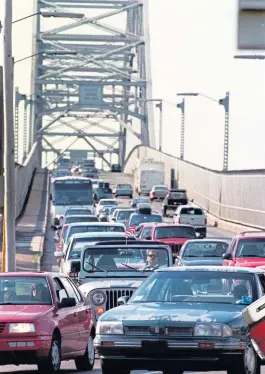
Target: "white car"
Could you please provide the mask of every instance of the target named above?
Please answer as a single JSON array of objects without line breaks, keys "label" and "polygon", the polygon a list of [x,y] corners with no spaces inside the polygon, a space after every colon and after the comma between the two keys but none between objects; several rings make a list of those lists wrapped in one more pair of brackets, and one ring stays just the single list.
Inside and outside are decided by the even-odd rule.
[{"label": "white car", "polygon": [[104,207],[105,206],[118,206],[118,204],[116,200],[114,199],[102,199],[96,204],[95,208],[95,212],[93,213],[97,216],[99,216],[101,211]]}]

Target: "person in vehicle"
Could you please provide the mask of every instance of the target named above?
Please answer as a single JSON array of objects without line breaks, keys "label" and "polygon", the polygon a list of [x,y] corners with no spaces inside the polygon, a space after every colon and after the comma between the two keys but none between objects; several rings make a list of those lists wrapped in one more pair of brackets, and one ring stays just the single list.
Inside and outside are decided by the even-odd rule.
[{"label": "person in vehicle", "polygon": [[159,262],[158,255],[157,251],[151,250],[150,250],[147,252],[146,265],[143,269],[140,270],[154,270],[159,268]]},{"label": "person in vehicle", "polygon": [[3,292],[4,303],[8,303],[13,302],[17,300],[17,296],[15,291],[14,288],[9,286],[8,281],[6,281],[4,285],[4,290],[3,288],[4,294]]}]

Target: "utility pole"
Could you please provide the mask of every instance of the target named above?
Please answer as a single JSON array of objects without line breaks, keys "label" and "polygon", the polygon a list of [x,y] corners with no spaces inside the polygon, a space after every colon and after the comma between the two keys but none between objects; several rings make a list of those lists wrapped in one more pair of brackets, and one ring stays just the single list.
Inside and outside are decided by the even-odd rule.
[{"label": "utility pole", "polygon": [[4,34],[3,45],[4,49],[3,53],[4,57],[3,74],[4,92],[3,96],[4,102],[4,234],[6,253],[6,264],[5,271],[16,271],[16,248],[15,225],[15,202],[16,198],[15,193],[15,173],[14,150],[14,128],[13,105],[14,94],[13,75],[12,40],[12,0],[5,0]]},{"label": "utility pole", "polygon": [[185,99],[183,99],[181,103],[177,104],[177,108],[181,109],[181,124],[180,149],[180,159],[183,160],[184,160],[184,156],[185,140]]}]

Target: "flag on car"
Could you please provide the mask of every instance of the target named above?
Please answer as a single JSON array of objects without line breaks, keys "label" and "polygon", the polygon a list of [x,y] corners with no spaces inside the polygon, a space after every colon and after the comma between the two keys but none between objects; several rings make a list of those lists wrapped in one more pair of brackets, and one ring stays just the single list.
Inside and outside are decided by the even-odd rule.
[{"label": "flag on car", "polygon": [[129,227],[129,229],[125,232],[125,236],[127,240],[130,236],[135,234],[136,230],[134,227]]}]

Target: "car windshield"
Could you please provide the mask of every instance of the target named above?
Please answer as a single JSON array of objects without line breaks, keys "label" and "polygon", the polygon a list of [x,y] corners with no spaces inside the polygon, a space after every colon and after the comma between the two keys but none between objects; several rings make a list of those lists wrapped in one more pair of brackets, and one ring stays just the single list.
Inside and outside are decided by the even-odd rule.
[{"label": "car windshield", "polygon": [[91,215],[92,213],[90,209],[68,209],[65,215],[66,216],[72,215],[70,216],[77,215]]},{"label": "car windshield", "polygon": [[181,210],[181,214],[186,215],[203,215],[203,211],[201,209],[197,208],[196,208],[190,207],[192,208],[182,208]]},{"label": "car windshield", "polygon": [[161,267],[169,267],[169,262],[168,251],[164,248],[158,248],[152,249],[147,247],[141,248],[137,248],[132,246],[124,248],[108,248],[99,246],[98,248],[92,248],[85,251],[83,264],[84,270],[88,272],[131,271],[137,270],[140,271],[153,271]]},{"label": "car windshield", "polygon": [[83,225],[85,226],[74,226],[70,227],[68,234],[68,236],[69,240],[71,236],[75,234],[89,232],[123,232],[125,231],[125,227],[121,226],[114,226],[108,225],[104,226],[104,225],[93,226],[91,225],[87,226]]},{"label": "car windshield", "polygon": [[239,272],[215,271],[192,271],[187,270],[183,271],[178,271],[156,272],[143,283],[131,299],[129,303],[145,303],[150,302],[179,303],[210,303],[231,304],[248,305],[257,299],[257,292],[254,274]]},{"label": "car windshield", "polygon": [[236,257],[265,257],[265,239],[264,237],[262,238],[251,238],[239,240],[239,241],[236,253]]},{"label": "car windshield", "polygon": [[88,180],[65,180],[63,181],[55,181],[53,184],[53,204],[56,205],[88,205],[92,204],[93,200],[92,191],[92,183]]},{"label": "car windshield", "polygon": [[116,216],[117,221],[122,222],[127,221],[130,217],[133,212],[134,214],[134,210],[121,210],[120,212],[119,210]]},{"label": "car windshield", "polygon": [[187,243],[187,244],[182,254],[182,258],[207,257],[215,257],[222,258],[223,254],[227,252],[228,247],[228,243],[224,242],[214,242],[216,241],[208,242],[210,241],[205,242],[200,240],[201,241]]},{"label": "car windshield", "polygon": [[69,259],[75,259],[80,258],[82,249],[87,246],[89,245],[93,245],[101,241],[124,240],[124,236],[120,237],[122,238],[117,238],[117,236],[113,236],[105,237],[104,238],[101,236],[95,237],[97,236],[93,236],[93,238],[84,238],[75,240],[70,249],[69,255]]},{"label": "car windshield", "polygon": [[162,223],[162,216],[161,216],[157,214],[136,214],[131,217],[130,225],[133,226],[137,226],[142,223],[146,223],[155,222]]},{"label": "car windshield", "polygon": [[89,216],[78,217],[74,216],[67,216],[65,220],[65,224],[69,224],[81,222],[98,222],[98,218],[95,216],[91,215]]},{"label": "car windshield", "polygon": [[111,206],[115,205],[116,207],[117,203],[117,202],[113,200],[114,201],[109,200],[107,201],[100,201],[99,204],[101,206]]},{"label": "car windshield", "polygon": [[156,227],[154,236],[156,239],[171,238],[196,238],[196,234],[194,229],[193,227],[169,226],[167,227]]},{"label": "car windshield", "polygon": [[6,304],[23,305],[51,305],[52,303],[51,295],[47,280],[45,277],[16,276],[15,276],[4,276],[0,278],[0,305]]}]

